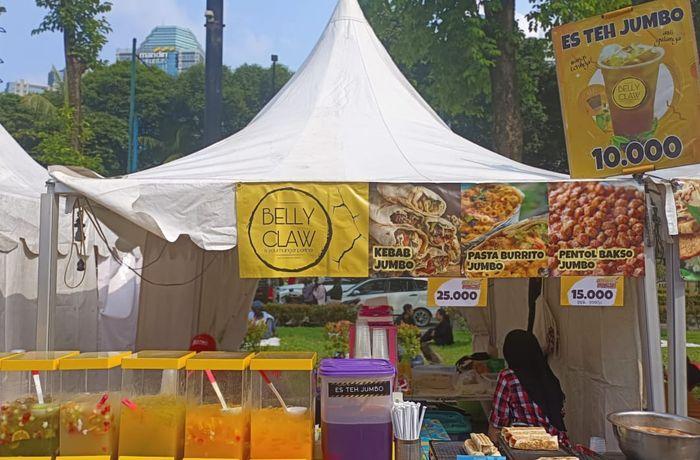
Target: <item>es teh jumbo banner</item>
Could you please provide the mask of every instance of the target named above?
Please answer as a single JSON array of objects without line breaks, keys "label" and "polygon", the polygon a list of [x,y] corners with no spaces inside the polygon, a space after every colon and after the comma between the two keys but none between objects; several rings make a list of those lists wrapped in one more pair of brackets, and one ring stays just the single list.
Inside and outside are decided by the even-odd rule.
[{"label": "es teh jumbo banner", "polygon": [[265,278],[309,276],[348,277],[368,277],[368,215],[369,207],[368,184],[263,183],[259,184],[239,184],[236,191],[237,219],[239,246],[240,274],[242,278]]},{"label": "es teh jumbo banner", "polygon": [[237,200],[241,272],[243,277],[327,276],[332,277],[394,277],[398,276],[483,279],[561,276],[644,276],[643,243],[645,211],[642,190],[632,181],[598,182],[471,184],[245,184],[238,186]]},{"label": "es teh jumbo banner", "polygon": [[670,167],[700,162],[700,86],[698,82],[698,57],[691,6],[688,0],[658,0],[557,27],[552,31],[571,176],[575,178],[596,178]]}]

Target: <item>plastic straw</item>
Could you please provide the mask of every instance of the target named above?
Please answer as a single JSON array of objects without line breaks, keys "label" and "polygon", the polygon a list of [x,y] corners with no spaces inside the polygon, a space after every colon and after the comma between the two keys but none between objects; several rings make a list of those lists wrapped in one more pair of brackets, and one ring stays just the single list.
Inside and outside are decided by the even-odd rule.
[{"label": "plastic straw", "polygon": [[395,403],[392,409],[391,415],[394,432],[396,439],[407,441],[415,441],[419,439],[424,415],[426,408],[417,403],[411,402],[402,402],[400,403]]},{"label": "plastic straw", "polygon": [[289,412],[289,408],[288,407],[282,398],[280,394],[269,378],[267,376],[264,371],[258,371],[263,379],[274,394],[282,406],[285,410],[285,411]]},{"label": "plastic straw", "polygon": [[211,370],[207,369],[205,372],[208,379],[219,400],[224,411],[228,410],[228,408],[222,393],[218,384]]},{"label": "plastic straw", "polygon": [[138,406],[133,402],[127,398],[123,398],[121,401],[123,405],[130,409],[130,410],[135,411],[138,409]]},{"label": "plastic straw", "polygon": [[40,379],[40,376],[38,371],[33,371],[31,372],[35,388],[37,395],[38,403],[43,405],[45,401],[44,402],[44,397]]}]

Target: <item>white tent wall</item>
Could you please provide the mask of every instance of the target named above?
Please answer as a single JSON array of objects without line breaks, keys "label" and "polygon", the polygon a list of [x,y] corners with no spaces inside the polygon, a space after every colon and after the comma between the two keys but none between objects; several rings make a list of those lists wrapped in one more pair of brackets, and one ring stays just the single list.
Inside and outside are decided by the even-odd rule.
[{"label": "white tent wall", "polygon": [[[220,349],[237,350],[247,329],[247,317],[257,286],[257,280],[244,280],[239,277],[237,250],[219,251],[204,251],[184,236],[173,243],[169,243],[149,233],[146,240],[144,257],[145,265],[141,292],[136,349],[187,349],[192,336],[199,333],[207,333],[215,338]],[[160,286],[154,283],[181,284],[170,286]]]},{"label": "white tent wall", "polygon": [[[34,350],[36,341],[38,255],[30,250],[24,242],[20,242],[14,249],[6,252],[0,252],[0,352],[16,349]],[[76,349],[92,351],[97,349],[97,326],[98,322],[96,268],[94,254],[88,254],[85,272],[76,272],[76,255],[69,260],[68,254],[61,254],[58,259],[58,266],[55,345],[57,349]]]},{"label": "white tent wall", "polygon": [[[542,322],[547,320],[547,310],[556,328],[558,348],[550,354],[550,365],[559,378],[566,396],[567,428],[572,439],[586,446],[591,436],[605,437],[608,448],[615,449],[617,445],[611,426],[605,420],[606,415],[614,411],[640,409],[644,408],[640,323],[640,316],[644,300],[643,279],[626,279],[624,307],[594,308],[560,306],[560,283],[558,278],[544,279],[542,294],[537,302],[537,312],[534,331],[543,346],[548,332],[543,332]],[[528,329],[528,279],[496,279],[489,290],[489,306],[485,309],[460,309],[474,335],[473,351],[496,353],[501,357],[505,337],[512,329]]]}]

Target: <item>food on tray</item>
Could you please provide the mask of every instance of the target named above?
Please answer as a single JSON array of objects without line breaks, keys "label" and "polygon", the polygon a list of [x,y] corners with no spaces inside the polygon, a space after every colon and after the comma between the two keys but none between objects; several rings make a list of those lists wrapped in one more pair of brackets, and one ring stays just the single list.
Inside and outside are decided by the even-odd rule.
[{"label": "food on tray", "polygon": [[464,447],[468,455],[482,457],[486,455],[480,451],[480,449],[472,439],[467,439],[464,443]]},{"label": "food on tray", "polygon": [[379,184],[376,189],[382,197],[390,203],[402,205],[429,216],[441,216],[446,212],[447,206],[445,201],[435,192],[423,186],[419,186],[408,184],[397,185],[387,184]]},{"label": "food on tray", "polygon": [[525,196],[516,188],[510,185],[500,184],[486,184],[472,186],[461,193],[461,205],[462,223],[460,229],[462,243],[466,245],[480,238],[511,218],[518,212]]},{"label": "food on tray", "polygon": [[631,429],[637,430],[652,434],[669,436],[678,437],[694,437],[695,435],[681,430],[649,426],[632,426]]},{"label": "food on tray", "polygon": [[[537,277],[542,276],[547,267],[546,253],[547,249],[547,224],[546,217],[538,217],[522,221],[503,229],[493,235],[471,250],[476,251],[498,251],[517,250],[522,254],[526,251],[533,251],[528,253],[529,258],[521,261],[513,260],[504,261],[504,268],[496,274],[501,277]],[[493,273],[489,274],[473,271],[470,267],[471,259],[467,256],[464,261],[464,272],[473,278],[493,276]],[[536,260],[539,253],[543,258]]]},{"label": "food on tray", "polygon": [[370,208],[370,217],[372,221],[382,225],[408,225],[417,228],[422,228],[426,217],[422,214],[416,211],[400,205],[388,204],[383,206],[373,205]]},{"label": "food on tray", "polygon": [[536,460],[579,460],[578,457],[567,456],[563,457],[561,456],[557,456],[559,457],[540,457]]},{"label": "food on tray", "polygon": [[421,258],[427,253],[428,247],[428,238],[423,231],[406,225],[393,225],[389,226],[377,225],[371,225],[370,230],[371,236],[380,246],[403,247],[410,247],[413,251],[414,257]]},{"label": "food on tray", "polygon": [[489,437],[482,433],[471,433],[469,440],[465,441],[465,448],[469,452],[470,448],[479,453],[485,456],[500,456],[500,453]]},{"label": "food on tray", "polygon": [[513,437],[509,443],[510,447],[521,450],[553,450],[555,451],[559,449],[558,440],[557,436],[545,435],[528,435],[530,436],[517,437]]},{"label": "food on tray", "polygon": [[[645,214],[644,198],[642,192],[633,187],[615,186],[599,182],[570,182],[553,185],[549,190],[549,267],[553,276],[572,275],[585,275],[601,276],[612,275],[639,276],[643,275],[644,269],[643,242]],[[632,249],[636,257],[620,259],[599,260],[594,269],[569,271],[559,270],[558,251],[564,249],[587,249]]]},{"label": "food on tray", "polygon": [[516,449],[525,450],[559,450],[558,437],[550,435],[543,427],[508,427],[502,429],[502,436],[509,446]]}]

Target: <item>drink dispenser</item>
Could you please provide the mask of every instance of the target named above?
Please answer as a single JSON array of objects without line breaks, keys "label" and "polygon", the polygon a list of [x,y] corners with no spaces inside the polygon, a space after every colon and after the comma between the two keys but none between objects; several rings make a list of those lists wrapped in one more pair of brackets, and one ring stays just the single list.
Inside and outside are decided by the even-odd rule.
[{"label": "drink dispenser", "polygon": [[316,359],[316,353],[264,352],[254,356],[250,363],[252,388],[251,437],[251,460],[286,459],[284,460],[311,460],[313,453],[313,439],[315,411],[314,370]]},{"label": "drink dispenser", "polygon": [[141,351],[122,360],[122,406],[119,435],[119,457],[128,456],[147,457],[182,458],[184,447],[184,440],[186,372],[185,368],[186,362],[195,353],[182,351]]},{"label": "drink dispenser", "polygon": [[321,380],[321,410],[323,454],[325,459],[342,460],[392,460],[392,424],[391,419],[392,397],[392,385],[396,371],[389,361],[370,359],[323,359],[319,369]]},{"label": "drink dispenser", "polygon": [[59,363],[61,391],[60,426],[60,457],[90,456],[92,460],[99,458],[106,460],[115,456],[117,451],[118,417],[120,408],[121,362],[124,357],[129,356],[131,352],[95,352],[81,354],[63,359]]},{"label": "drink dispenser", "polygon": [[77,352],[54,351],[56,352],[29,352],[19,354],[0,360],[0,371],[2,375],[0,417],[0,457],[40,457],[49,459],[56,454],[59,446],[59,411],[58,394],[60,386],[58,368],[61,359],[78,354]]},{"label": "drink dispenser", "polygon": [[248,458],[250,439],[250,384],[249,365],[253,354],[230,352],[202,352],[189,359],[186,364],[187,374],[187,405],[185,431],[185,458],[207,458],[243,460]]}]

